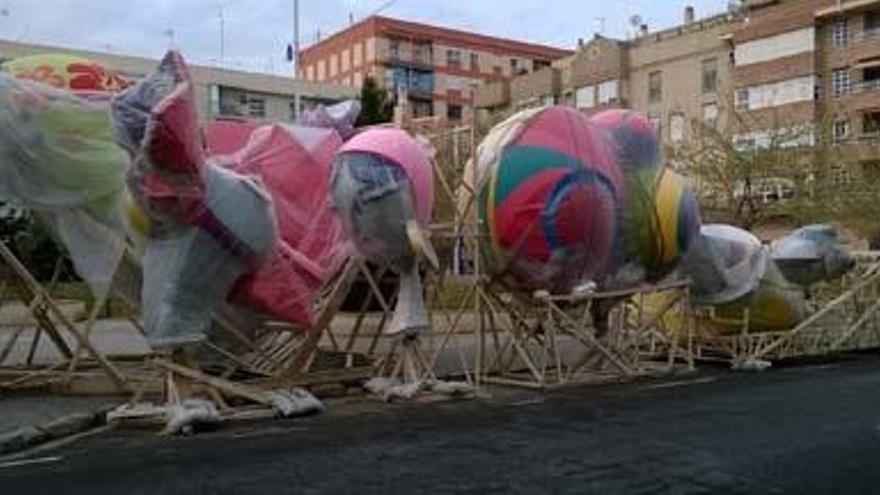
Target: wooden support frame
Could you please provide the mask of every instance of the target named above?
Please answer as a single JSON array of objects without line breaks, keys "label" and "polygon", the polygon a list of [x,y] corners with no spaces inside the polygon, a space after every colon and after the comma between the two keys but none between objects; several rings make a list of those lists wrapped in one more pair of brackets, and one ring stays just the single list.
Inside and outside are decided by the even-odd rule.
[{"label": "wooden support frame", "polygon": [[[880,348],[880,263],[872,261],[840,280],[814,290],[813,311],[807,318],[791,329],[779,331],[753,331],[750,325],[750,317],[746,310],[738,320],[722,322],[739,326],[740,332],[725,335],[703,331],[699,332],[696,341],[696,359],[728,362],[735,365],[761,362],[770,363],[781,360],[806,357],[827,356],[842,352]],[[721,321],[708,309],[703,311],[703,317],[709,321]]]},{"label": "wooden support frame", "polygon": [[[49,293],[20,261],[4,242],[0,240],[0,265],[6,268],[4,276],[4,284],[11,289],[17,299],[24,305],[36,324],[34,337],[27,355],[26,366],[21,369],[21,376],[5,383],[0,383],[0,387],[16,388],[40,378],[57,377],[57,370],[66,368],[64,379],[69,381],[79,365],[81,351],[85,352],[90,360],[94,361],[111,381],[117,392],[123,392],[128,389],[126,376],[92,344],[89,335],[97,317],[97,310],[103,305],[103,301],[96,305],[81,329],[64,313]],[[42,368],[32,366],[33,357],[39,338],[43,333],[47,336],[60,354],[61,361]],[[9,357],[11,350],[21,333],[20,328],[13,334],[2,350],[0,364]],[[72,350],[65,336],[72,338],[76,347]]]},{"label": "wooden support frame", "polygon": [[[482,341],[487,345],[481,352],[487,365],[481,378],[483,382],[543,389],[575,383],[598,382],[693,370],[694,363],[692,353],[693,321],[690,309],[690,283],[683,281],[637,287],[626,290],[556,296],[541,291],[528,297],[514,295],[497,289],[487,292],[487,305],[493,316]],[[608,329],[602,334],[593,320],[595,306],[609,301],[620,301],[610,313]],[[667,296],[653,311],[645,311],[644,298],[661,292]],[[665,323],[671,313],[676,315],[674,325]],[[502,314],[507,325],[499,324]]]}]

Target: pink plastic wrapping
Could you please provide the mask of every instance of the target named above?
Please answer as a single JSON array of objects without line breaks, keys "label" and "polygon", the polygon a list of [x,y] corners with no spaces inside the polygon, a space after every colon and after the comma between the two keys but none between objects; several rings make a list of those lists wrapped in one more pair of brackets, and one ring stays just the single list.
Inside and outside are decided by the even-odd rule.
[{"label": "pink plastic wrapping", "polygon": [[144,256],[144,282],[142,292],[145,329],[149,343],[156,347],[173,347],[204,340],[210,328],[213,312],[239,278],[259,267],[277,245],[278,231],[271,198],[257,179],[226,170],[206,160],[190,77],[180,53],[168,52],[156,72],[113,100],[113,116],[117,140],[133,157],[133,166],[129,175],[129,188],[149,219],[149,237]]},{"label": "pink plastic wrapping", "polygon": [[[157,72],[113,102],[118,141],[131,152],[134,164],[129,180],[130,188],[151,221],[145,259],[144,307],[148,337],[152,345],[171,346],[203,339],[209,327],[211,316],[223,299],[302,327],[310,324],[313,298],[346,257],[340,224],[329,210],[328,183],[331,160],[343,141],[334,130],[281,125],[258,127],[245,123],[220,122],[207,128],[208,145],[203,144],[190,81],[184,61],[173,51],[164,58]],[[209,157],[205,148],[223,153]]]},{"label": "pink plastic wrapping", "polygon": [[465,178],[475,190],[479,228],[486,241],[482,244],[488,272],[514,290],[546,290],[564,294],[589,281],[607,289],[660,279],[672,271],[698,231],[700,221],[697,205],[683,181],[665,168],[656,131],[646,117],[628,110],[608,110],[590,118],[569,107],[551,107],[521,111],[493,128],[478,148],[476,165]]},{"label": "pink plastic wrapping", "polygon": [[272,197],[281,236],[281,240],[269,260],[255,272],[240,280],[233,293],[234,300],[246,302],[253,308],[275,315],[295,324],[308,325],[311,321],[311,305],[316,294],[348,256],[341,225],[329,206],[328,182],[333,157],[343,142],[335,130],[276,124],[259,128],[252,132],[246,146],[221,164],[240,174],[258,176]]},{"label": "pink plastic wrapping", "polygon": [[396,129],[370,129],[354,137],[341,148],[336,158],[331,181],[331,196],[334,209],[341,220],[344,230],[362,257],[376,263],[387,264],[400,275],[401,281],[397,305],[387,333],[409,332],[413,333],[430,325],[424,305],[417,261],[421,250],[420,231],[427,228],[431,215],[433,196],[433,172],[426,147],[404,132]]}]

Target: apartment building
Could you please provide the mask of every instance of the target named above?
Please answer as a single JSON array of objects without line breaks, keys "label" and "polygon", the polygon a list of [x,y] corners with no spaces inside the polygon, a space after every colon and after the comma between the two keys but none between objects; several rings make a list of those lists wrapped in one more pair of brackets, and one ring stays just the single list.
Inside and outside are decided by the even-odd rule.
[{"label": "apartment building", "polygon": [[518,74],[529,74],[548,66],[555,60],[570,55],[572,51],[530,43],[494,37],[458,30],[378,16],[372,16],[299,51],[299,77],[312,82],[330,82],[359,88],[365,76],[370,75],[383,87],[389,90],[398,105],[407,109],[409,117],[435,117],[441,120],[456,121],[469,118],[472,106],[472,95],[476,84],[483,81],[507,80]]},{"label": "apartment building", "polygon": [[844,147],[845,157],[877,169],[880,145],[880,0],[743,0],[728,12],[698,20],[692,8],[685,9],[680,26],[653,33],[643,27],[630,40],[614,40],[601,37],[580,44],[575,54],[543,70],[547,73],[519,77],[509,82],[498,81],[479,87],[476,96],[477,106],[489,114],[538,104],[557,103],[571,105],[590,113],[610,107],[637,108],[655,121],[667,145],[685,141],[695,124],[713,126],[729,135],[740,148],[762,147],[772,143],[796,146],[810,146],[830,133],[833,143]]},{"label": "apartment building", "polygon": [[[190,69],[201,116],[206,119],[223,118],[245,118],[261,121],[293,121],[300,111],[321,104],[327,104],[357,97],[359,91],[346,86],[298,80],[286,77],[196,65],[191,65]],[[18,43],[0,40],[0,61],[36,54],[59,53],[82,56],[99,62],[111,69],[133,78],[143,77],[154,70],[159,60],[116,54],[69,49],[64,47]],[[300,103],[299,109],[295,106],[298,98]]]},{"label": "apartment building", "polygon": [[724,110],[731,97],[732,49],[731,37],[739,22],[737,16],[727,13],[697,20],[693,8],[683,10],[682,24],[673,28],[652,32],[644,24],[627,40],[613,39],[597,35],[587,42],[579,41],[576,53],[534,74],[518,77],[509,82],[501,81],[488,83],[478,88],[476,96],[477,106],[487,113],[502,112],[543,104],[560,104],[573,106],[589,114],[616,107],[640,109],[654,121],[665,141],[675,143],[686,139],[694,124],[700,123],[721,128],[726,125],[727,114]]},{"label": "apartment building", "polygon": [[880,0],[801,0],[789,1],[761,2],[760,9],[734,33],[735,57],[734,83],[735,87],[734,106],[751,128],[748,132],[733,131],[735,142],[742,147],[760,147],[776,138],[794,145],[812,145],[822,139],[837,147],[847,163],[861,166],[846,168],[846,175],[868,172],[876,175],[880,170]]}]

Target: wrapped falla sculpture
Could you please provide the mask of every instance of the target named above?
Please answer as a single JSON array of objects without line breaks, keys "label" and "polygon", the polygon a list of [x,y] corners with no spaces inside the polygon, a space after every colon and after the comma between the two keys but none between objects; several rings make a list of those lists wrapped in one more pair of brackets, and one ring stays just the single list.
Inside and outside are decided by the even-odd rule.
[{"label": "wrapped falla sculpture", "polygon": [[422,231],[427,225],[431,217],[433,196],[433,174],[429,156],[425,146],[403,131],[389,128],[377,128],[363,131],[346,142],[337,154],[330,183],[332,204],[343,224],[345,231],[359,253],[367,260],[390,267],[400,275],[400,288],[394,314],[386,332],[393,334],[404,332],[411,334],[430,325],[424,305],[417,259],[423,252],[436,259]]},{"label": "wrapped falla sculpture", "polygon": [[130,82],[93,61],[65,55],[40,55],[13,59],[3,64],[0,73],[0,198],[19,201],[37,215],[71,257],[76,273],[86,281],[97,299],[106,294],[125,248],[127,227],[123,211],[127,198],[125,181],[129,158],[114,142],[109,114],[112,92],[126,87]]},{"label": "wrapped falla sculpture", "polygon": [[163,58],[156,72],[113,99],[113,119],[118,143],[130,153],[132,164],[127,185],[148,220],[142,297],[146,335],[151,346],[176,348],[202,342],[213,335],[212,317],[227,301],[303,327],[310,325],[312,298],[345,257],[341,227],[329,210],[327,192],[330,163],[342,140],[335,130],[280,125],[231,127],[206,133],[217,139],[234,134],[238,143],[244,143],[240,149],[228,148],[219,156],[205,152],[218,146],[206,146],[199,126],[191,78],[180,54],[172,51]]},{"label": "wrapped falla sculpture", "polygon": [[[807,289],[814,284],[839,278],[855,265],[850,253],[841,244],[834,229],[826,225],[810,225],[797,230],[765,247],[752,233],[729,225],[710,224],[703,226],[693,248],[683,260],[682,269],[692,278],[694,303],[701,306],[714,306],[717,315],[736,321],[748,312],[749,328],[753,330],[783,330],[792,328],[808,316]],[[728,325],[711,323],[703,326],[718,332],[741,332],[741,324]]]},{"label": "wrapped falla sculpture", "polygon": [[607,111],[590,118],[569,107],[551,107],[522,111],[494,128],[478,148],[476,169],[478,217],[487,248],[484,253],[490,272],[514,290],[543,290],[564,294],[589,281],[605,289],[660,279],[674,268],[698,231],[700,221],[696,203],[680,177],[663,166],[661,150],[653,125],[638,113],[622,110]]}]

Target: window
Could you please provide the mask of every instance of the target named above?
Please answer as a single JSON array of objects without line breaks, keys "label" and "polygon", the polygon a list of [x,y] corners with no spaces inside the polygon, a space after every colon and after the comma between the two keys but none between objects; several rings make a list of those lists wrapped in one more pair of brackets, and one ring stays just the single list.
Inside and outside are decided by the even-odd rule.
[{"label": "window", "polygon": [[833,25],[832,36],[834,46],[846,46],[849,42],[849,28],[848,19],[844,18],[836,19]]},{"label": "window", "polygon": [[432,102],[428,101],[413,101],[411,104],[412,107],[413,117],[418,118],[424,117],[428,117],[433,115],[433,107]]},{"label": "window", "polygon": [[450,50],[452,49],[446,51],[447,59],[447,65],[451,67],[460,67],[461,63],[461,52],[457,50]]},{"label": "window", "polygon": [[750,91],[747,89],[741,89],[736,91],[735,108],[738,110],[748,110],[750,106]]},{"label": "window", "polygon": [[717,88],[717,59],[711,58],[712,59],[703,60],[702,65],[702,93],[714,93]]},{"label": "window", "polygon": [[296,101],[294,100],[289,102],[289,120],[292,121],[296,121],[297,117],[298,117],[299,113],[296,107]]},{"label": "window", "polygon": [[866,38],[873,38],[880,37],[880,11],[872,11],[865,14],[864,19],[863,31]]},{"label": "window", "polygon": [[832,133],[833,143],[840,143],[846,140],[849,134],[849,121],[836,121],[833,125]]},{"label": "window", "polygon": [[711,103],[703,105],[702,110],[702,119],[705,125],[714,129],[717,125],[718,113],[718,105],[714,103]]},{"label": "window", "polygon": [[391,58],[399,58],[400,52],[400,42],[397,40],[392,40],[390,41],[389,50]]},{"label": "window", "polygon": [[518,59],[514,58],[510,58],[510,64],[511,70],[513,74],[516,74],[519,67]]},{"label": "window", "polygon": [[868,112],[863,115],[862,131],[864,135],[875,138],[880,136],[880,112]]},{"label": "window", "polygon": [[599,105],[617,102],[618,96],[618,82],[617,79],[603,82],[598,85],[598,101]]},{"label": "window", "polygon": [[476,53],[471,53],[470,56],[470,66],[472,70],[474,70],[478,71],[479,69],[479,55]]},{"label": "window", "polygon": [[832,92],[834,97],[840,97],[850,92],[851,88],[851,84],[850,75],[848,69],[837,69],[839,70],[834,70],[832,80]]},{"label": "window", "polygon": [[649,73],[648,90],[648,99],[649,103],[657,103],[661,101],[662,95],[662,73],[659,71]]},{"label": "window", "polygon": [[547,60],[542,60],[536,59],[534,60],[533,61],[533,66],[536,71],[543,68],[551,66],[551,62]]},{"label": "window", "polygon": [[447,106],[447,119],[453,121],[460,121],[462,118],[462,105],[453,105],[451,104]]},{"label": "window", "polygon": [[266,104],[265,99],[259,98],[249,98],[248,103],[248,115],[252,117],[256,117],[260,118],[265,117],[265,108]]},{"label": "window", "polygon": [[363,43],[356,43],[353,48],[353,66],[356,68],[360,66],[362,62],[363,47]]},{"label": "window", "polygon": [[670,127],[669,134],[671,142],[680,142],[684,140],[686,123],[685,116],[680,113],[670,114]]},{"label": "window", "polygon": [[575,107],[579,109],[585,109],[592,108],[595,104],[595,100],[596,86],[586,86],[584,87],[578,88],[575,94]]}]

